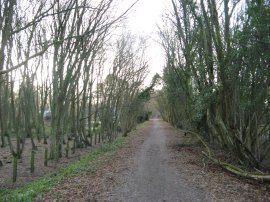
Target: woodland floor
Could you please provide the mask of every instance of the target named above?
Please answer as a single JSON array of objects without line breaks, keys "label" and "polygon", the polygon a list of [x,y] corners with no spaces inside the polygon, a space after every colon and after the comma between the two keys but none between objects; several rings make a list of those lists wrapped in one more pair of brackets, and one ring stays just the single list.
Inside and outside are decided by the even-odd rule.
[{"label": "woodland floor", "polygon": [[197,144],[193,144],[189,137],[171,127],[169,124],[159,120],[151,120],[147,126],[132,132],[129,143],[114,154],[106,156],[100,159],[94,169],[82,176],[74,176],[67,178],[49,192],[39,197],[38,201],[270,201],[270,188],[269,184],[243,179],[224,171],[215,165],[211,164],[203,157],[202,152],[203,148]]},{"label": "woodland floor", "polygon": [[[5,188],[13,188],[18,187],[27,183],[35,180],[47,174],[51,173],[55,171],[59,168],[67,165],[79,159],[83,155],[90,152],[99,146],[99,144],[92,147],[82,148],[78,148],[73,155],[71,150],[69,153],[69,158],[64,158],[66,157],[61,158],[58,162],[50,160],[48,162],[48,166],[44,167],[45,151],[45,147],[49,148],[50,143],[48,139],[48,144],[43,144],[43,141],[35,143],[37,148],[35,152],[35,169],[34,173],[30,173],[30,169],[31,153],[32,147],[30,139],[27,139],[24,146],[24,150],[22,155],[22,159],[18,159],[17,175],[17,179],[16,183],[12,183],[12,165],[13,159],[12,155],[8,146],[4,147],[5,148],[0,148],[0,159],[3,164],[0,168],[0,189]],[[70,140],[70,148],[72,147],[72,143]],[[15,141],[13,141],[13,146],[15,146]],[[63,157],[66,154],[63,152]],[[66,145],[63,146],[66,147]]]}]

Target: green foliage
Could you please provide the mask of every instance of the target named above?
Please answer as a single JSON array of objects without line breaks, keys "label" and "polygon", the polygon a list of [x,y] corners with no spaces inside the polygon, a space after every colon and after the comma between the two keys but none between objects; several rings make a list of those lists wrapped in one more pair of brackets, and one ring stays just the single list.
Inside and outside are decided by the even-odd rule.
[{"label": "green foliage", "polygon": [[[230,1],[222,0],[223,8],[218,8],[218,1],[190,1],[172,0],[173,14],[166,19],[164,29],[160,31],[160,35],[167,59],[163,74],[164,87],[160,93],[158,100],[159,107],[163,118],[175,126],[187,129],[200,130],[213,143],[233,151],[241,163],[253,167],[261,168],[261,164],[269,153],[270,129],[269,109],[270,95],[270,40],[269,36],[270,24],[270,6],[269,1],[259,1],[253,0],[247,1],[241,11],[237,9],[230,11]],[[239,1],[235,1],[235,7],[239,6]],[[233,16],[238,16],[236,20]]]},{"label": "green foliage", "polygon": [[142,123],[149,120],[150,117],[152,112],[148,111],[143,111],[137,118],[137,122],[140,123]]},{"label": "green foliage", "polygon": [[159,81],[161,77],[159,77],[161,76],[157,73],[153,76],[152,81],[149,87],[147,87],[138,94],[137,99],[140,101],[145,101],[143,102],[149,101],[151,97],[151,93],[153,92],[155,86]]}]

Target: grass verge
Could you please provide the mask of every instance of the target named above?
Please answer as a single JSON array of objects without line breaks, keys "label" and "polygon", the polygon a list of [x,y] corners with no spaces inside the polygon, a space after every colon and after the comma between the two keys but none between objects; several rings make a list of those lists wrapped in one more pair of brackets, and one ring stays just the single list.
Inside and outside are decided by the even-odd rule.
[{"label": "grass verge", "polygon": [[120,137],[111,143],[105,144],[96,150],[92,152],[81,157],[81,159],[77,161],[72,163],[66,167],[62,167],[55,172],[49,175],[43,177],[26,185],[16,189],[0,189],[0,202],[29,202],[34,200],[35,198],[43,193],[48,192],[52,188],[59,183],[65,178],[70,176],[83,174],[88,171],[90,171],[97,159],[101,158],[102,156],[109,155],[113,154],[115,152],[125,144],[127,143],[129,138]]},{"label": "grass verge", "polygon": [[109,155],[113,155],[116,151],[129,142],[132,136],[136,134],[136,131],[144,128],[150,125],[150,120],[145,122],[138,125],[136,130],[131,131],[127,137],[119,137],[115,139],[112,143],[108,143],[101,146],[101,147],[94,151],[81,157],[81,159],[68,165],[67,167],[63,167],[54,172],[28,184],[19,188],[15,189],[0,189],[0,202],[29,202],[33,201],[37,197],[42,195],[42,194],[47,192],[66,178],[71,176],[78,175],[82,175],[93,170],[98,161],[97,160]]}]

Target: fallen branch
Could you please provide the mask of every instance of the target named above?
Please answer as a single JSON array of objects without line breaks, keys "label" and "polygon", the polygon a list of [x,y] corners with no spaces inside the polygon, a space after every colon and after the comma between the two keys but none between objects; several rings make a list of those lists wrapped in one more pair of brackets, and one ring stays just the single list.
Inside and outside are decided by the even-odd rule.
[{"label": "fallen branch", "polygon": [[264,181],[270,182],[270,175],[269,173],[265,173],[259,172],[261,173],[255,173],[246,171],[234,165],[230,164],[226,162],[221,161],[213,157],[213,155],[209,147],[205,141],[203,140],[199,134],[191,131],[184,131],[185,133],[189,133],[195,135],[198,139],[203,144],[207,151],[208,152],[202,152],[205,156],[213,162],[221,167],[226,170],[236,175],[247,178]]}]

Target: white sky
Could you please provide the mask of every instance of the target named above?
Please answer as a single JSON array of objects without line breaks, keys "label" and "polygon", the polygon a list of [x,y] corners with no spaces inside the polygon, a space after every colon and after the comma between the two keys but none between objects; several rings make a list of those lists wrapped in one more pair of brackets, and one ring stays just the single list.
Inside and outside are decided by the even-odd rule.
[{"label": "white sky", "polygon": [[164,56],[162,47],[156,42],[159,40],[157,32],[158,31],[157,24],[160,24],[162,21],[162,14],[167,10],[170,5],[170,0],[140,0],[133,8],[129,14],[129,18],[126,25],[129,30],[136,35],[141,35],[145,36],[150,39],[148,41],[147,58],[149,62],[149,66],[150,72],[146,80],[146,84],[150,83],[153,76],[156,73],[162,74],[162,70],[164,65]]},{"label": "white sky", "polygon": [[[143,36],[148,38],[148,46],[146,56],[149,63],[149,68],[150,72],[145,81],[145,85],[149,85],[153,76],[157,73],[162,74],[164,63],[164,57],[163,48],[158,44],[159,38],[157,33],[158,29],[157,25],[162,23],[162,16],[168,9],[171,5],[171,0],[139,0],[132,9],[128,12],[128,19],[125,25],[129,31],[133,34],[139,36]],[[120,10],[125,9],[137,0],[119,0],[123,2],[120,6]]]}]

